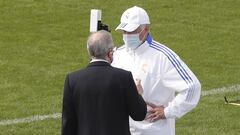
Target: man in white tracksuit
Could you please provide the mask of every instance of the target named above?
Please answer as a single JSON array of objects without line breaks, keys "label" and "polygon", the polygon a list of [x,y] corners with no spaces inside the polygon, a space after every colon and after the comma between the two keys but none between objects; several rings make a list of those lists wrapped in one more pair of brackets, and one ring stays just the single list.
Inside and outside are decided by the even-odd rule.
[{"label": "man in white tracksuit", "polygon": [[150,23],[148,15],[144,9],[135,6],[126,10],[122,15],[120,25],[115,29],[123,31],[123,40],[125,44],[114,52],[113,66],[127,70],[132,72],[134,79],[140,81],[143,87],[143,92],[142,96],[148,105],[148,113],[144,121],[138,122],[130,119],[130,129],[132,135],[175,135],[175,119],[181,117],[188,112],[195,108],[200,98],[201,85],[197,78],[182,60],[169,48],[153,40],[149,32],[149,27]]}]

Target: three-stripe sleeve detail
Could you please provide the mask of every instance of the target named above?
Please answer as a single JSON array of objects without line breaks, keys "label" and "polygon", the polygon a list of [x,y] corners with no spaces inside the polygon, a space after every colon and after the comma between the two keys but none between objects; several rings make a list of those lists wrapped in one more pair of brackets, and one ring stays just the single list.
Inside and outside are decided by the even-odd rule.
[{"label": "three-stripe sleeve detail", "polygon": [[162,45],[154,41],[152,41],[150,45],[150,47],[151,47],[163,53],[170,61],[175,68],[176,70],[184,81],[186,82],[189,87],[189,90],[186,98],[185,101],[190,102],[192,100],[194,92],[195,86],[194,87],[194,82],[193,80],[187,72],[179,61],[176,57],[176,55],[172,53],[170,49],[165,46]]}]

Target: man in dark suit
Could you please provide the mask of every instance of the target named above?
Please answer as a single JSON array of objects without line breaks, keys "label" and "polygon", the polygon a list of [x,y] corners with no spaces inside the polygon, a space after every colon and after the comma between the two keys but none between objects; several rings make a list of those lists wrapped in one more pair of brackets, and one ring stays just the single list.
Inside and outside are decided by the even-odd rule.
[{"label": "man in dark suit", "polygon": [[110,64],[112,62],[113,54],[113,43],[111,35],[109,32],[102,30],[88,36],[87,48],[92,60],[88,66],[81,70],[68,74],[65,81],[63,102],[62,119],[62,135],[130,135],[129,124],[129,116],[136,121],[140,121],[144,119],[146,114],[146,105],[143,99],[139,93],[142,93],[142,89],[140,84],[135,85],[135,83],[130,72],[120,69],[112,67]]}]

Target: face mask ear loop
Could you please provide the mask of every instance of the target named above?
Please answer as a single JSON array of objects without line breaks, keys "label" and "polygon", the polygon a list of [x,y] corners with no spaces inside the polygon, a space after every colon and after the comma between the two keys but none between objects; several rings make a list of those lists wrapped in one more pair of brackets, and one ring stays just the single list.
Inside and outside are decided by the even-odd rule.
[{"label": "face mask ear loop", "polygon": [[[146,36],[146,33],[143,37],[144,40],[142,41],[140,38],[140,37],[139,38],[140,42],[141,40],[143,44],[146,40],[148,35],[148,33]],[[139,37],[141,33],[146,29],[144,27],[139,33]]]}]

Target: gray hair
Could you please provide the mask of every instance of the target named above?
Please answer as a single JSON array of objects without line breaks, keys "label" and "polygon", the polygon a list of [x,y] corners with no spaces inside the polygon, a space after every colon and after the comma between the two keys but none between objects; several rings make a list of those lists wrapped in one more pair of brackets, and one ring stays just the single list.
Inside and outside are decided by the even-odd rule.
[{"label": "gray hair", "polygon": [[113,49],[114,45],[113,47],[113,42],[112,37],[110,33],[104,30],[99,30],[101,31],[98,31],[94,33],[92,33],[89,37],[87,42],[87,46],[88,52],[90,56],[98,59],[105,59],[105,58],[110,50],[111,49]]},{"label": "gray hair", "polygon": [[141,24],[139,27],[139,28],[144,29],[145,28],[149,29],[150,27],[150,25],[148,24]]}]

